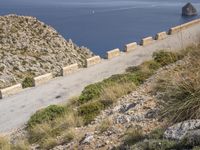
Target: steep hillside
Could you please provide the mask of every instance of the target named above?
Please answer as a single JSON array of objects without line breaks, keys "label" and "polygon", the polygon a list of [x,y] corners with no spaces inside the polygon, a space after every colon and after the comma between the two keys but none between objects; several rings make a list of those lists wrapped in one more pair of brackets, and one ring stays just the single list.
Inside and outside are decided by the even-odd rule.
[{"label": "steep hillside", "polygon": [[79,47],[74,44],[71,40],[67,41],[54,29],[33,17],[12,15],[5,16],[1,16],[0,19],[0,88],[11,85],[17,82],[22,82],[24,78],[28,76],[31,77],[37,76],[45,73],[52,72],[56,75],[59,75],[61,67],[69,65],[77,62],[80,66],[84,64],[84,59],[92,56],[93,55],[91,51],[84,47]]}]

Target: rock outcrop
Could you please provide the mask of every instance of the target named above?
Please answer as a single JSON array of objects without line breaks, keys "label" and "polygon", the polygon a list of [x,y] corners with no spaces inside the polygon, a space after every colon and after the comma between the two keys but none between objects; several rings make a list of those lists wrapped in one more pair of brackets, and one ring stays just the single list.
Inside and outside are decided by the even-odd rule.
[{"label": "rock outcrop", "polygon": [[193,16],[197,15],[197,10],[191,3],[187,3],[182,9],[182,15],[185,16]]},{"label": "rock outcrop", "polygon": [[67,41],[60,35],[59,35],[57,31],[51,27],[33,17],[12,15],[5,16],[0,16],[0,79],[0,89],[22,81],[25,77],[29,76],[33,77],[47,73],[51,72],[55,75],[59,75],[61,72],[61,67],[63,67],[77,62],[80,66],[84,64],[86,58],[93,56],[93,53],[88,49],[84,47],[79,47],[74,44],[71,40]]},{"label": "rock outcrop", "polygon": [[200,127],[200,121],[199,119],[197,120],[189,120],[182,122],[176,124],[170,127],[166,130],[164,134],[165,138],[175,140],[180,140],[184,138],[186,134],[188,134],[189,131],[199,129]]}]

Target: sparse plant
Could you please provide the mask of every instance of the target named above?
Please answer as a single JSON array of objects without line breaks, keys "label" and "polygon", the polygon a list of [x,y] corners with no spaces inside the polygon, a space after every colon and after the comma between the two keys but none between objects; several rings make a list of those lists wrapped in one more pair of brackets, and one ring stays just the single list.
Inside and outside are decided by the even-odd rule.
[{"label": "sparse plant", "polygon": [[142,128],[139,126],[135,126],[130,128],[126,131],[125,135],[125,139],[124,141],[125,145],[133,145],[138,142],[144,139],[145,138]]},{"label": "sparse plant", "polygon": [[34,86],[34,79],[31,77],[26,77],[22,82],[22,86],[23,88],[32,87]]},{"label": "sparse plant", "polygon": [[99,126],[98,126],[96,130],[97,130],[101,133],[102,133],[108,130],[110,126],[111,127],[112,126],[112,122],[111,119],[107,119],[103,120]]}]

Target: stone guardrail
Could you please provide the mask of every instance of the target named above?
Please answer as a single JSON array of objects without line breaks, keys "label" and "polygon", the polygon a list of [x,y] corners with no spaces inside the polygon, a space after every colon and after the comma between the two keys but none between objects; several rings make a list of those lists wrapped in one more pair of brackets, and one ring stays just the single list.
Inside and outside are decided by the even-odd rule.
[{"label": "stone guardrail", "polygon": [[42,75],[34,78],[34,86],[36,86],[46,83],[53,78],[53,77],[52,73],[47,73],[49,74]]},{"label": "stone guardrail", "polygon": [[3,89],[0,90],[0,99],[13,95],[18,93],[22,91],[23,89],[21,84],[19,84]]},{"label": "stone guardrail", "polygon": [[169,30],[169,34],[171,35],[179,32],[192,26],[200,23],[200,19],[196,19],[196,20],[191,21],[178,26],[170,28]]},{"label": "stone guardrail", "polygon": [[76,72],[79,68],[77,63],[70,65],[62,68],[62,76],[65,76],[70,74]]},{"label": "stone guardrail", "polygon": [[[191,21],[175,27],[169,29],[168,33],[164,32],[157,33],[155,37],[155,40],[162,40],[166,38],[168,37],[166,36],[172,35],[176,33],[180,32],[194,25],[200,24],[200,19],[196,19],[196,20]],[[0,99],[13,95],[22,91],[23,89],[21,84],[18,84],[4,89],[0,89]],[[45,83],[51,80],[53,77],[52,73],[50,73],[40,76],[34,78],[34,86],[37,86]],[[73,64],[62,68],[62,76],[65,76],[70,74],[78,70],[79,69],[78,64]],[[101,60],[100,56],[95,56],[86,60],[86,67],[88,67],[92,66],[101,62]],[[116,49],[109,51],[106,54],[106,59],[111,59],[120,55],[121,52],[120,51],[117,47]],[[125,47],[125,52],[129,52],[132,51],[138,47],[137,43],[135,42],[124,45],[126,46]],[[153,37],[148,37],[143,39],[142,38],[140,45],[145,46],[152,44],[154,41]]]},{"label": "stone guardrail", "polygon": [[163,32],[157,33],[155,37],[155,40],[162,40],[166,38],[167,38],[168,35],[167,34],[164,30]]},{"label": "stone guardrail", "polygon": [[146,46],[152,44],[154,40],[153,41],[153,37],[147,37],[142,39],[140,44],[143,46]]},{"label": "stone guardrail", "polygon": [[125,46],[125,50],[123,51],[128,52],[132,51],[138,47],[137,43],[135,42],[127,44]]},{"label": "stone guardrail", "polygon": [[108,59],[111,59],[116,57],[120,55],[120,51],[117,47],[116,49],[108,51],[106,55],[107,60]]},{"label": "stone guardrail", "polygon": [[101,57],[99,56],[96,56],[86,59],[86,67],[88,67],[92,66],[101,62]]}]

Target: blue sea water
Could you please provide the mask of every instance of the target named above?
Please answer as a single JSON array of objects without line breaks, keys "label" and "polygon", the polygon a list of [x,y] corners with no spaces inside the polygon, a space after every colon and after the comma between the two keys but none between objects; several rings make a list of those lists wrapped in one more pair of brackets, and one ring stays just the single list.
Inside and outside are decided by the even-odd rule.
[{"label": "blue sea water", "polygon": [[[80,46],[82,45],[87,47],[97,54],[103,56],[107,50],[115,48],[122,48],[126,44],[134,41],[139,42],[141,38],[154,35],[158,32],[166,30],[171,27],[188,21],[196,18],[200,16],[189,18],[181,17],[181,9],[183,5],[185,5],[188,0],[117,0],[1,0],[0,5],[1,6],[0,15],[4,15],[12,13],[15,13],[19,15],[29,15],[37,17],[40,20],[52,26],[63,36],[67,39],[71,39]],[[200,13],[200,4],[199,0],[190,0],[198,10]]]}]

